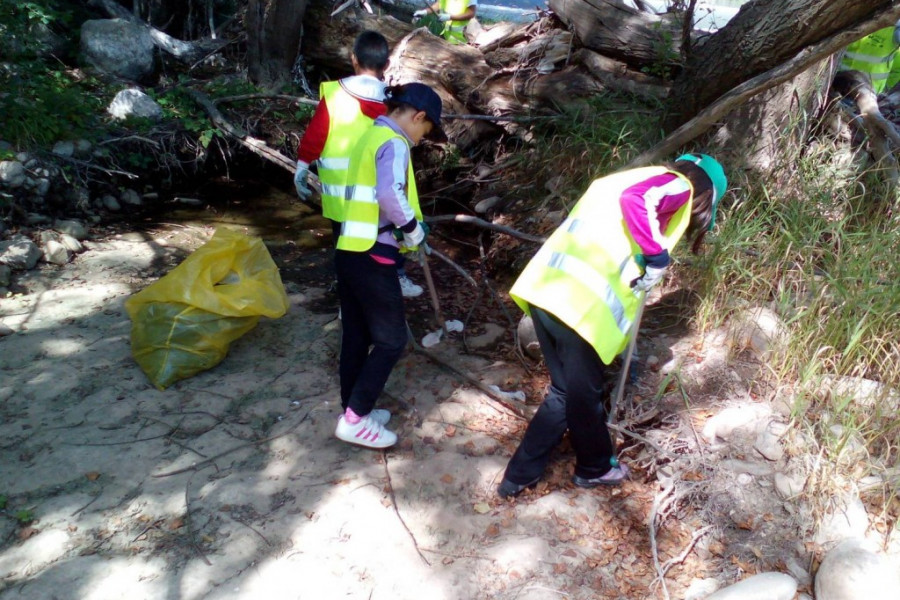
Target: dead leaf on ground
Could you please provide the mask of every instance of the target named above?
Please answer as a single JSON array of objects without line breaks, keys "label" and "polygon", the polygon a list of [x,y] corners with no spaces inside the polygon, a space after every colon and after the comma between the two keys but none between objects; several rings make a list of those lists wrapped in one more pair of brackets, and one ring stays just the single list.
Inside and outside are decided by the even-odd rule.
[{"label": "dead leaf on ground", "polygon": [[453,437],[457,434],[457,430],[456,426],[452,425],[447,425],[445,428],[444,432],[447,437]]},{"label": "dead leaf on ground", "polygon": [[484,502],[478,502],[473,507],[474,511],[480,514],[484,514],[489,513],[491,509],[490,505]]},{"label": "dead leaf on ground", "polygon": [[184,519],[180,517],[176,517],[170,521],[169,526],[169,530],[176,530],[184,526]]},{"label": "dead leaf on ground", "polygon": [[454,478],[451,474],[447,473],[441,477],[441,481],[446,484],[451,484],[454,482]]},{"label": "dead leaf on ground", "polygon": [[486,536],[491,537],[497,537],[500,533],[500,529],[498,525],[494,523],[490,524],[485,532]]},{"label": "dead leaf on ground", "polygon": [[40,530],[34,527],[29,526],[21,528],[17,534],[18,540],[22,541],[26,540],[41,532]]},{"label": "dead leaf on ground", "polygon": [[92,471],[85,474],[86,478],[90,481],[95,481],[99,478],[101,474],[100,473],[95,471]]}]

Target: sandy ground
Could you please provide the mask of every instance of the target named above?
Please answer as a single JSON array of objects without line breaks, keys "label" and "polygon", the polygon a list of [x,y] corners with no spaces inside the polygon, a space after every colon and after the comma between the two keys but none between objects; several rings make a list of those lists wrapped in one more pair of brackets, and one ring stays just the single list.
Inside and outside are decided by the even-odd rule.
[{"label": "sandy ground", "polygon": [[[0,598],[181,598],[408,598],[555,597],[584,559],[586,548],[568,552],[556,542],[557,519],[575,512],[589,519],[601,512],[611,493],[582,494],[570,489],[519,505],[498,501],[493,492],[520,430],[522,422],[418,354],[405,356],[390,379],[384,406],[393,410],[392,426],[401,436],[401,444],[385,453],[351,447],[332,437],[339,402],[335,367],[340,327],[333,310],[314,312],[326,290],[311,288],[289,294],[292,307],[284,318],[265,321],[233,345],[227,359],[217,367],[158,392],[130,358],[129,323],[122,302],[202,242],[202,235],[177,230],[157,235],[127,234],[95,239],[72,265],[34,270],[18,282],[30,292],[2,301],[2,322],[17,332],[0,340],[1,493],[7,500],[6,518],[0,524]],[[515,387],[522,367],[465,356],[451,340],[436,349],[455,364],[489,384]],[[585,589],[577,597],[592,597],[597,573],[592,573]],[[32,522],[12,517],[26,510]]]},{"label": "sandy ground", "polygon": [[[237,342],[221,365],[158,392],[130,357],[130,322],[122,307],[125,299],[171,269],[213,233],[209,228],[170,226],[139,234],[97,230],[86,251],[65,267],[45,265],[18,278],[19,294],[0,301],[0,322],[16,332],[0,339],[0,582],[0,599],[393,599],[449,599],[664,598],[658,575],[663,569],[669,597],[686,598],[764,570],[792,571],[808,592],[810,565],[821,558],[821,549],[810,543],[814,523],[801,499],[784,502],[773,491],[772,474],[797,462],[789,456],[776,463],[750,462],[753,438],[698,449],[701,422],[733,399],[755,402],[754,380],[760,366],[725,360],[724,353],[691,340],[678,304],[661,302],[648,311],[644,325],[659,362],[681,361],[680,380],[660,383],[660,373],[646,373],[622,419],[669,454],[630,440],[622,453],[633,469],[632,480],[615,489],[581,490],[570,483],[573,455],[564,443],[538,487],[514,501],[501,501],[493,493],[526,423],[464,380],[415,351],[404,356],[393,373],[380,406],[390,409],[401,443],[384,453],[350,446],[332,437],[338,414],[337,353],[340,329],[325,251],[298,249],[282,267],[291,306],[285,317],[262,322]],[[466,353],[459,334],[433,349],[441,359],[485,383],[540,399],[544,380],[540,366],[496,359],[511,352]],[[447,270],[435,269],[450,318],[475,303]],[[427,295],[409,302],[410,314],[430,314]],[[680,481],[676,496],[662,495],[670,480]],[[410,321],[418,338],[427,333],[421,319]]]}]

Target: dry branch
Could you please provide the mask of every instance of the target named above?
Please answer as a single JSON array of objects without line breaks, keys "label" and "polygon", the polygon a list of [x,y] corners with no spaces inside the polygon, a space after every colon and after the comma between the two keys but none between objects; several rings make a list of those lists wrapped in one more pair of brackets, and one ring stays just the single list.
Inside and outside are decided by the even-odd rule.
[{"label": "dry branch", "polygon": [[186,87],[185,92],[204,109],[214,124],[222,131],[252,152],[265,159],[270,161],[292,173],[295,171],[295,161],[283,155],[275,149],[268,147],[264,141],[251,137],[241,129],[229,122],[217,108],[211,99],[201,92]]},{"label": "dry branch", "polygon": [[545,242],[546,238],[525,233],[509,227],[489,222],[474,216],[458,214],[456,215],[440,215],[427,217],[425,220],[429,223],[454,222],[470,224],[509,235],[516,238],[535,243],[541,244]]}]

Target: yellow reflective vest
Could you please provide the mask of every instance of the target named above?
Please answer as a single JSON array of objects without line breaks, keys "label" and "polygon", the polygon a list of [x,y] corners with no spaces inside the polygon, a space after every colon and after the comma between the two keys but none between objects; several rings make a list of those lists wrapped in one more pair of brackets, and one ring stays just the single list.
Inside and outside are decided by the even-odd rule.
[{"label": "yellow reflective vest", "polygon": [[366,131],[372,127],[373,120],[362,112],[358,99],[346,91],[338,81],[323,82],[320,87],[320,97],[326,102],[329,118],[329,129],[326,141],[318,161],[318,174],[322,187],[322,206],[323,216],[334,221],[343,222],[345,215],[345,187],[350,154],[355,144]]},{"label": "yellow reflective vest", "polygon": [[[627,228],[619,200],[626,189],[651,177],[669,172],[663,167],[646,167],[615,174],[595,180],[564,221],[544,244],[522,272],[510,291],[511,298],[528,314],[530,305],[540,307],[555,316],[591,344],[606,365],[627,347],[629,333],[637,313],[640,298],[630,287],[631,281],[643,274],[634,257],[642,252]],[[690,217],[693,189],[689,181],[678,173],[673,173],[689,183],[692,198],[672,216],[661,241],[665,249],[671,250],[686,230]]]},{"label": "yellow reflective vest", "polygon": [[[376,125],[367,130],[354,147],[350,155],[345,191],[345,212],[336,249],[360,252],[365,252],[373,246],[378,235],[379,206],[376,194],[376,186],[377,174],[375,156],[380,147],[393,138],[399,138],[409,147],[409,140],[386,126]],[[422,219],[411,156],[407,170],[407,180],[406,193],[408,202],[418,220]]]},{"label": "yellow reflective vest", "polygon": [[877,31],[849,45],[846,49],[840,66],[840,70],[859,70],[869,75],[875,92],[880,93],[886,89],[892,70],[892,65],[897,47],[894,41],[894,27],[892,26]]},{"label": "yellow reflective vest", "polygon": [[[458,21],[452,20],[444,23],[442,35],[446,40],[453,44],[466,44],[465,29],[469,20]],[[458,15],[464,13],[468,8],[469,4],[469,0],[439,0],[439,8],[441,12],[445,12],[451,15]]]}]

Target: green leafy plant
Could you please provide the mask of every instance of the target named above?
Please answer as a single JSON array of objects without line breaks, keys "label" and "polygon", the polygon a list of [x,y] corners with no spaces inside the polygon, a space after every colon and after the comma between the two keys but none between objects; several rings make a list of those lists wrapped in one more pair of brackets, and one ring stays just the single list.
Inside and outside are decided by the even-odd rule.
[{"label": "green leafy plant", "polygon": [[21,525],[26,525],[34,521],[35,517],[32,511],[27,509],[23,509],[18,511],[13,515],[16,521]]}]

